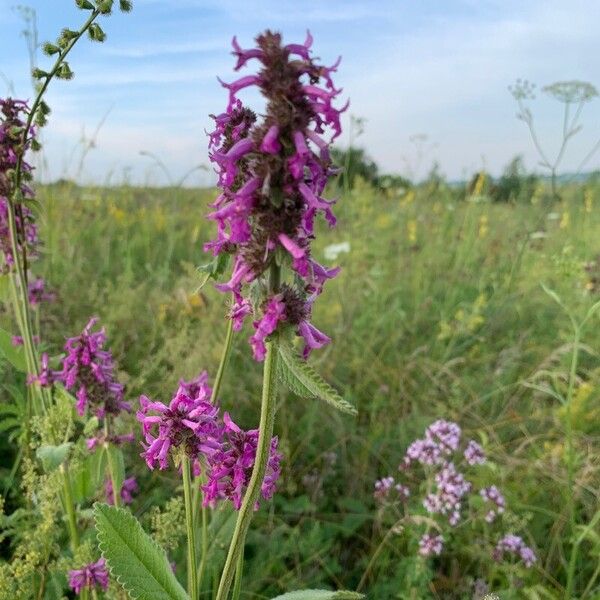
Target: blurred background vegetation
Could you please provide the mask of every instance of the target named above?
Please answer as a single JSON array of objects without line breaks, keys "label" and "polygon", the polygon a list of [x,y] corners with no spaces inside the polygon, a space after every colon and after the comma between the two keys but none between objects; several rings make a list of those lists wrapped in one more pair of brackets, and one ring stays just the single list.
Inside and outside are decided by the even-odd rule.
[{"label": "blurred background vegetation", "polygon": [[[597,175],[559,185],[560,201],[554,198],[547,181],[525,172],[517,156],[498,180],[481,171],[465,183],[448,183],[435,167],[422,183],[382,175],[361,148],[335,152],[346,172],[330,195],[338,195],[339,226],[332,231],[323,226],[315,246],[316,259],[343,268],[315,308],[315,324],[333,337],[333,343],[313,356],[317,369],[361,411],[354,421],[318,403],[281,395],[276,427],[285,457],[283,475],[275,500],[259,512],[248,542],[246,588],[249,598],[286,589],[331,586],[355,589],[362,577],[370,598],[473,598],[480,578],[503,598],[564,598],[567,496],[577,494],[578,523],[589,523],[599,511],[600,467],[600,330],[597,319],[584,336],[571,416],[576,442],[576,490],[567,489],[564,457],[565,412],[550,393],[567,385],[573,337],[567,315],[541,288],[543,282],[579,317],[600,297],[600,181]],[[203,218],[216,191],[179,188],[83,187],[65,181],[39,188],[44,255],[34,268],[59,295],[40,315],[43,340],[55,352],[95,314],[105,326],[129,397],[135,402],[140,393],[168,401],[180,378],[191,378],[204,368],[214,375],[226,329],[224,297],[209,284],[200,290],[197,266],[208,260],[201,247],[212,235],[212,225]],[[531,570],[496,571],[489,559],[491,537],[474,537],[468,526],[457,529],[451,551],[429,562],[416,557],[415,540],[402,531],[386,536],[389,527],[372,498],[375,479],[395,472],[408,444],[436,417],[457,421],[469,436],[483,443],[491,460],[484,474],[504,491],[509,509],[504,521],[525,535],[540,559]],[[134,447],[127,460],[143,489],[132,507],[172,553],[181,545],[180,506],[172,498],[177,481],[171,472],[149,473]],[[247,329],[237,335],[220,403],[245,427],[255,426],[262,369],[250,358]],[[599,598],[600,536],[594,527],[583,530],[578,570],[581,598]],[[2,436],[0,486],[8,486],[15,457],[12,445]],[[2,364],[4,395],[18,376]],[[7,497],[7,511],[19,499]],[[6,328],[10,318],[3,314],[0,320]],[[376,563],[367,564],[377,550]]]}]

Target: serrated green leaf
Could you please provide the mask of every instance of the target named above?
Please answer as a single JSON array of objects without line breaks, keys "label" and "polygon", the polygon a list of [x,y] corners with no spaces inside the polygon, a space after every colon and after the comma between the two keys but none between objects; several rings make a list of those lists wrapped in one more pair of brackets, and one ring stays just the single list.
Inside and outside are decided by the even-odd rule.
[{"label": "serrated green leaf", "polygon": [[272,600],[360,600],[365,596],[357,592],[345,591],[313,590],[301,590],[286,593],[275,598]]},{"label": "serrated green leaf", "polygon": [[283,374],[282,379],[294,393],[305,396],[318,398],[330,404],[342,412],[353,415],[357,414],[355,407],[341,397],[336,390],[332,387],[305,361],[298,355],[292,347],[283,342],[279,344],[279,350],[282,361],[284,365],[279,372]]},{"label": "serrated green leaf", "polygon": [[100,551],[108,564],[111,573],[134,600],[189,600],[188,596],[173,574],[165,552],[143,529],[135,517],[123,509],[112,507],[104,504],[97,503],[93,506]]},{"label": "serrated green leaf", "polygon": [[27,372],[25,353],[23,346],[14,346],[12,342],[12,335],[3,329],[0,329],[0,357],[4,358],[18,370],[22,372]]},{"label": "serrated green leaf", "polygon": [[39,447],[36,452],[36,455],[41,462],[45,472],[50,473],[60,466],[67,458],[73,442],[67,442],[57,446],[44,445]]}]

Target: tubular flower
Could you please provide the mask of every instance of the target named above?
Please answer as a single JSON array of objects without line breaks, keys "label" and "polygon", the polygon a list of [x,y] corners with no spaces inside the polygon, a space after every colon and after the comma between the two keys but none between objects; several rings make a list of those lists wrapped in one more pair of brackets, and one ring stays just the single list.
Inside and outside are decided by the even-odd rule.
[{"label": "tubular flower", "polygon": [[62,371],[55,373],[55,379],[63,383],[68,390],[76,390],[77,403],[76,407],[79,414],[83,416],[87,407],[94,409],[97,417],[102,418],[107,414],[116,415],[123,411],[131,411],[130,405],[123,400],[124,389],[122,384],[117,382],[114,375],[114,366],[111,353],[104,349],[106,336],[104,328],[96,332],[91,331],[99,319],[93,317],[88,323],[80,335],[67,340],[65,347],[67,354],[62,363]]},{"label": "tubular flower", "polygon": [[[23,117],[28,111],[27,104],[23,101],[8,98],[0,100],[0,250],[2,257],[0,264],[0,271],[5,273],[11,270],[15,262],[12,249],[9,225],[9,199],[15,194],[15,184],[14,177],[19,155],[23,155],[28,149],[35,136],[35,128],[31,129],[28,133],[25,147],[23,147],[23,134],[26,123]],[[33,214],[22,202],[17,204],[15,214],[15,219],[17,234],[17,247],[20,252],[25,252],[28,262],[38,256],[38,231]],[[21,164],[21,185],[20,194],[23,199],[33,198],[33,192],[28,183],[31,179],[32,168],[24,159]]]},{"label": "tubular flower", "polygon": [[[341,91],[335,88],[331,77],[339,62],[330,67],[319,66],[310,55],[312,39],[309,33],[305,43],[283,45],[280,34],[267,31],[256,38],[257,48],[244,49],[233,39],[233,53],[237,58],[236,71],[252,60],[261,64],[258,74],[245,76],[231,83],[221,83],[229,92],[229,102],[225,112],[213,117],[216,127],[209,135],[210,160],[215,163],[221,192],[207,218],[217,223],[217,237],[204,247],[215,255],[226,253],[234,255],[233,270],[229,282],[217,286],[220,291],[234,293],[234,307],[230,314],[236,330],[240,329],[245,316],[253,310],[256,333],[250,339],[256,360],[264,360],[264,340],[284,323],[305,340],[305,355],[329,342],[329,338],[309,323],[312,303],[321,292],[325,281],[337,275],[338,269],[328,270],[312,259],[310,245],[314,237],[314,218],[321,213],[331,227],[336,224],[332,209],[333,202],[322,197],[326,183],[334,172],[329,155],[329,144],[341,133],[340,114],[346,108],[338,109],[332,105]],[[287,261],[294,276],[294,284],[274,290],[251,308],[245,287],[257,283],[276,260],[278,265]],[[259,122],[255,113],[244,106],[237,96],[240,91],[251,86],[257,86],[267,101],[265,117]],[[326,130],[331,131],[331,139],[324,139]]]},{"label": "tubular flower", "polygon": [[101,557],[97,562],[88,564],[79,569],[69,571],[69,586],[78,596],[84,588],[93,589],[99,585],[103,590],[107,590],[109,582],[108,572],[105,564],[105,560]]}]

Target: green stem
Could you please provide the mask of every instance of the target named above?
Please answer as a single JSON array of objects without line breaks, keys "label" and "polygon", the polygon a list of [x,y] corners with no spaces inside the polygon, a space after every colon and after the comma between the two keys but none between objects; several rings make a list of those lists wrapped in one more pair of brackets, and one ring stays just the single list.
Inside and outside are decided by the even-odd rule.
[{"label": "green stem", "polygon": [[59,467],[63,477],[63,488],[65,508],[67,515],[67,519],[70,537],[71,539],[71,548],[74,553],[79,545],[79,538],[71,485],[69,473],[64,463]]},{"label": "green stem", "polygon": [[214,382],[210,401],[214,404],[218,396],[220,389],[224,373],[228,362],[232,344],[233,332],[233,320],[229,318],[227,328],[225,342],[218,369]]},{"label": "green stem", "polygon": [[104,426],[105,438],[104,446],[107,458],[108,472],[112,486],[113,503],[116,508],[120,507],[121,503],[121,486],[117,486],[116,471],[113,459],[113,455],[110,451],[109,447],[110,431],[108,414],[105,418]]},{"label": "green stem", "polygon": [[[576,504],[576,496],[574,486],[574,459],[573,436],[572,413],[572,401],[573,397],[578,363],[580,335],[580,327],[574,326],[575,334],[571,362],[566,402],[566,430],[565,435],[566,439],[567,483],[567,505],[569,516],[570,535],[572,539],[575,534],[576,524],[576,516],[575,512]],[[577,553],[577,546],[573,540],[567,574],[566,597],[571,599],[575,581],[575,572]]]},{"label": "green stem", "polygon": [[182,459],[183,484],[186,521],[188,556],[188,590],[191,600],[197,600],[198,596],[198,584],[196,554],[195,532],[192,501],[192,491],[190,461],[188,456],[184,454]]},{"label": "green stem", "polygon": [[277,340],[275,338],[266,342],[267,350],[264,366],[261,410],[258,442],[255,462],[250,480],[240,509],[217,593],[216,600],[226,600],[228,596],[240,556],[243,552],[245,540],[264,478],[266,471],[269,456],[274,424],[277,383],[276,375],[278,355]]},{"label": "green stem", "polygon": [[202,505],[201,512],[202,521],[201,530],[201,550],[202,554],[199,567],[198,580],[198,587],[201,591],[205,570],[208,551],[208,508]]},{"label": "green stem", "polygon": [[236,568],[233,590],[232,595],[232,600],[239,600],[242,584],[243,569],[244,561],[244,554],[243,549],[239,556],[238,561]]}]

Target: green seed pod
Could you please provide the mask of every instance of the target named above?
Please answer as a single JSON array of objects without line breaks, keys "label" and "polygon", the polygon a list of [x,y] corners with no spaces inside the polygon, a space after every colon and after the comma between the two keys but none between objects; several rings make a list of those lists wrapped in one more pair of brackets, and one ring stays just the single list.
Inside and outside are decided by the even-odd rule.
[{"label": "green seed pod", "polygon": [[45,42],[42,47],[43,52],[48,56],[51,56],[59,52],[60,52],[60,47],[56,45],[49,42]]},{"label": "green seed pod", "polygon": [[106,34],[102,29],[96,22],[90,25],[88,30],[88,34],[91,40],[98,42],[104,42],[106,38]]}]

